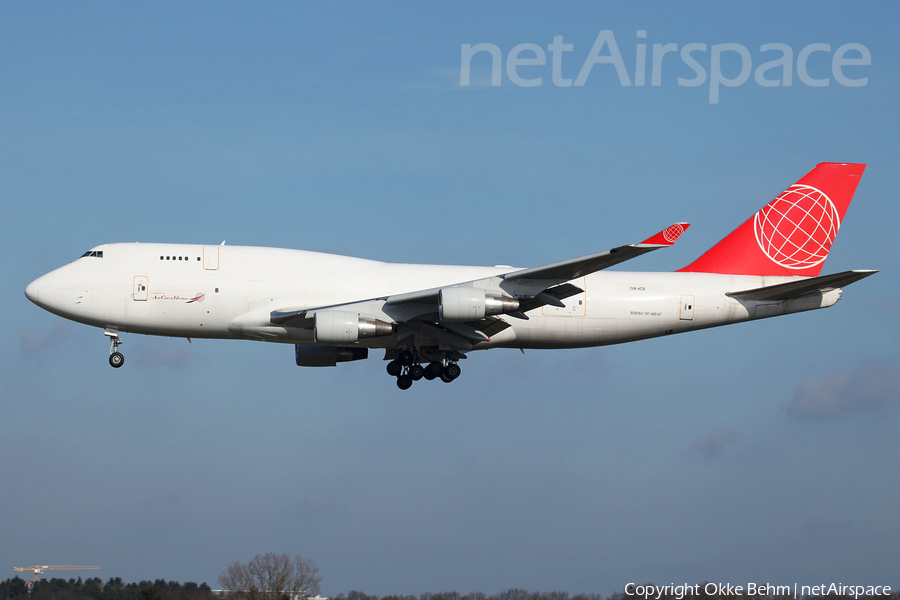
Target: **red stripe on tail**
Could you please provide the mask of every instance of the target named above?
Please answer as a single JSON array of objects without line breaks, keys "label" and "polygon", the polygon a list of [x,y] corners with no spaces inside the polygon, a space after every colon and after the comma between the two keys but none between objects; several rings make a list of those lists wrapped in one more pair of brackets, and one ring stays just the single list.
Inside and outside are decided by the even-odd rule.
[{"label": "red stripe on tail", "polygon": [[856,189],[866,164],[821,163],[773,200],[725,238],[681,271],[749,275],[818,276]]}]

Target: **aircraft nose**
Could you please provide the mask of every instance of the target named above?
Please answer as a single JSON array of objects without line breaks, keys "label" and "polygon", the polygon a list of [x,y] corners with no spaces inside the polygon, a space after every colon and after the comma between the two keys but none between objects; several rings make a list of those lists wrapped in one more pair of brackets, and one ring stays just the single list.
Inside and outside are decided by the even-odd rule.
[{"label": "aircraft nose", "polygon": [[35,304],[39,304],[40,286],[40,278],[39,278],[29,283],[25,290],[25,294],[27,298]]}]

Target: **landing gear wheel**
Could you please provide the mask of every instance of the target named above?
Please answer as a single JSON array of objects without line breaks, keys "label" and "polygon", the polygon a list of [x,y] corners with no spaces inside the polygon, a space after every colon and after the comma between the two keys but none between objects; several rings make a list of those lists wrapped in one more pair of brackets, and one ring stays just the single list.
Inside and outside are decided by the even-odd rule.
[{"label": "landing gear wheel", "polygon": [[425,370],[421,365],[415,364],[417,365],[412,365],[409,369],[409,375],[413,381],[418,381],[424,376]]},{"label": "landing gear wheel", "polygon": [[396,360],[392,360],[387,364],[386,369],[387,373],[391,376],[395,376],[395,377],[400,375],[402,370],[402,365],[398,362]]},{"label": "landing gear wheel", "polygon": [[124,357],[122,353],[117,351],[109,355],[109,363],[112,367],[117,368],[121,367],[124,363]]},{"label": "landing gear wheel", "polygon": [[445,383],[449,383],[453,381],[453,377],[452,379],[448,374],[444,373],[443,372],[440,376],[441,380]]},{"label": "landing gear wheel", "polygon": [[415,359],[415,355],[410,350],[404,350],[399,353],[397,357],[397,361],[403,366],[410,366],[414,363]]},{"label": "landing gear wheel", "polygon": [[402,375],[397,378],[397,386],[402,390],[406,390],[411,387],[413,382],[412,378],[408,375]]},{"label": "landing gear wheel", "polygon": [[112,367],[117,368],[121,367],[124,363],[124,357],[118,350],[119,346],[124,342],[118,337],[118,330],[114,328],[107,328],[103,333],[110,338],[109,363]]},{"label": "landing gear wheel", "polygon": [[445,369],[445,374],[449,377],[451,381],[459,377],[461,373],[461,369],[456,363],[450,363]]},{"label": "landing gear wheel", "polygon": [[424,375],[427,380],[432,380],[440,376],[442,372],[443,368],[440,362],[432,362],[425,367],[425,373]]}]

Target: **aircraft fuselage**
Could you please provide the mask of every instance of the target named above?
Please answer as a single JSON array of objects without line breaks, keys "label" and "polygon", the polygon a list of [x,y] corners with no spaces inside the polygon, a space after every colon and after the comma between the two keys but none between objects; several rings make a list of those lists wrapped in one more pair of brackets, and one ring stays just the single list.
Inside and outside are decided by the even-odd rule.
[{"label": "aircraft fuselage", "polygon": [[[35,280],[25,292],[36,304],[64,318],[116,331],[175,337],[249,339],[302,344],[315,344],[311,329],[273,325],[268,318],[271,312],[285,307],[308,308],[331,306],[406,293],[509,273],[511,267],[480,267],[389,263],[306,251],[259,247],[121,243],[98,246],[84,256]],[[751,276],[698,273],[599,271],[569,282],[585,291],[565,300],[565,308],[546,305],[527,312],[528,320],[502,317],[512,326],[473,346],[477,349],[496,347],[531,348],[571,348],[613,344],[830,306],[840,300],[840,289],[781,302],[763,302],[740,300],[726,296],[727,292],[773,285],[802,278],[779,276]],[[393,348],[398,342],[397,334],[360,340],[347,346]]]}]

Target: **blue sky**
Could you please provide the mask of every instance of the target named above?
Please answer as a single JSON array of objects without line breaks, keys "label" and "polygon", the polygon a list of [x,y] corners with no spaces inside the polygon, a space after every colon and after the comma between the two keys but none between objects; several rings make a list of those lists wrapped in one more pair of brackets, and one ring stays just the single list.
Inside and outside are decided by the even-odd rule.
[{"label": "blue sky", "polygon": [[[94,3],[6,3],[0,10],[0,152],[2,273],[11,323],[0,345],[3,417],[0,421],[0,568],[39,563],[102,564],[101,576],[214,581],[228,563],[268,551],[302,554],[320,565],[326,595],[356,589],[377,593],[523,589],[612,592],[632,581],[899,584],[895,557],[900,553],[898,403],[896,236],[898,54],[893,30],[898,8],[891,3],[566,3],[326,3]],[[637,241],[677,220],[694,223],[676,247],[629,262],[629,270],[670,270],[684,266],[820,161],[866,162],[868,167],[823,273],[870,267],[883,272],[849,288],[833,309],[627,345],[572,351],[496,351],[470,356],[453,386],[430,383],[400,394],[379,359],[322,370],[296,368],[290,346],[126,336],[126,368],[110,370],[103,332],[56,318],[26,301],[25,284],[102,242],[148,241],[266,245],[334,252],[388,261],[533,266]],[[597,65],[584,87],[551,86],[550,67],[522,67],[521,74],[546,78],[537,88],[503,85],[459,87],[461,44],[492,43],[506,53],[521,42],[547,47],[558,34],[575,48],[564,56],[563,75],[574,78],[601,30],[612,30],[632,78],[637,30],[647,30],[646,44],[742,43],[760,65],[762,43],[788,43],[796,54],[811,43],[866,45],[873,64],[846,72],[869,79],[865,87],[802,85],[764,89],[753,82],[721,90],[719,104],[708,103],[708,86],[681,87],[675,81],[693,74],[670,54],[659,87],[621,87],[610,65]],[[810,75],[830,77],[827,54],[811,55]],[[483,82],[489,64],[483,57],[472,71]],[[731,58],[722,61],[732,77],[740,68]]]}]

